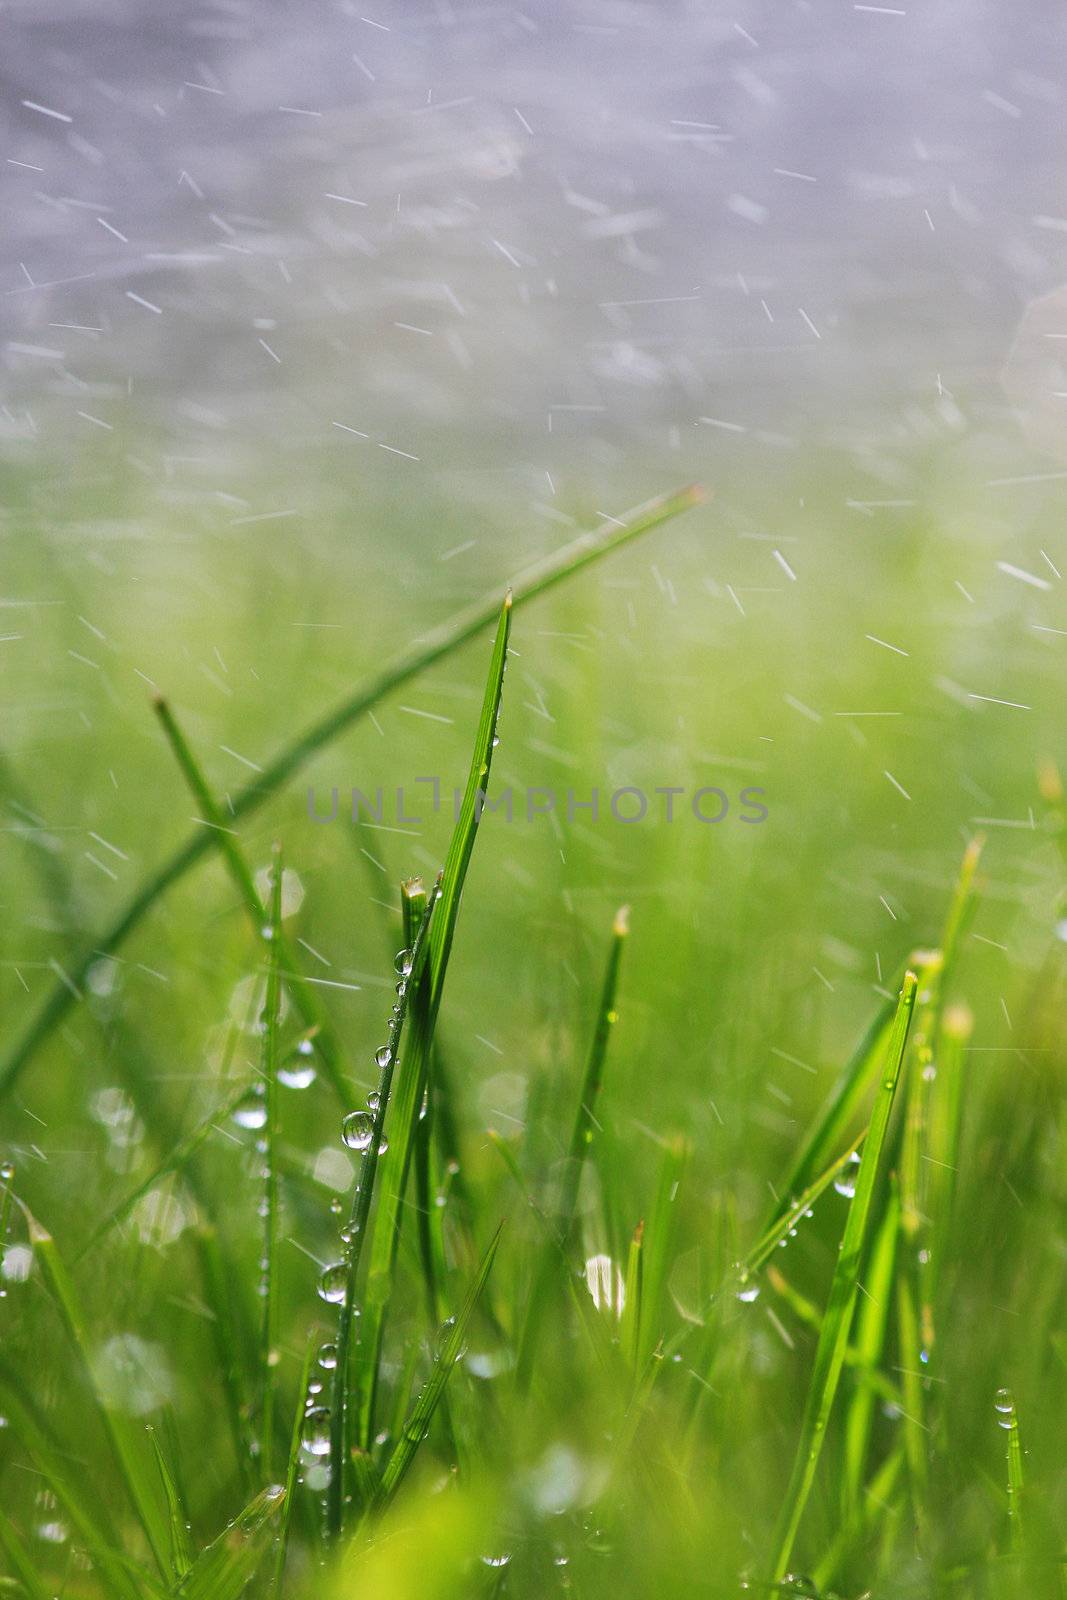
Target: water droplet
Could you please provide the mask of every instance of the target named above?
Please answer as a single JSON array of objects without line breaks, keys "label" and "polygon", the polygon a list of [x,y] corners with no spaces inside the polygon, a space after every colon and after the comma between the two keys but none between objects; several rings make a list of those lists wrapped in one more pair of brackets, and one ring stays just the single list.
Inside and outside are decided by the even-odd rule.
[{"label": "water droplet", "polygon": [[363,1111],[354,1111],[345,1117],[342,1124],[342,1142],[350,1149],[363,1152],[369,1148],[373,1135],[374,1120],[370,1113]]},{"label": "water droplet", "polygon": [[389,1146],[389,1142],[387,1137],[384,1133],[379,1137],[378,1146],[378,1155],[381,1156],[388,1152]]},{"label": "water droplet", "polygon": [[319,1366],[325,1370],[330,1371],[335,1370],[337,1365],[337,1346],[331,1342],[327,1342],[320,1347],[317,1358]]},{"label": "water droplet", "polygon": [[851,1200],[855,1196],[857,1174],[860,1163],[860,1155],[856,1152],[852,1152],[848,1163],[837,1176],[834,1180],[834,1188],[837,1193]]},{"label": "water droplet", "polygon": [[0,1182],[6,1184],[10,1184],[13,1180],[15,1176],[15,1168],[12,1162],[6,1161],[0,1164]]},{"label": "water droplet", "polygon": [[321,1299],[330,1304],[339,1304],[344,1300],[347,1280],[347,1265],[343,1262],[337,1262],[329,1265],[324,1269],[319,1279],[318,1292]]},{"label": "water droplet", "polygon": [[286,1065],[280,1066],[277,1073],[278,1082],[289,1089],[298,1090],[307,1089],[316,1079],[316,1070],[314,1066],[306,1062],[291,1062]]},{"label": "water droplet", "polygon": [[389,1046],[386,1045],[379,1048],[376,1052],[374,1057],[376,1066],[382,1071],[389,1066],[392,1060],[392,1052]]},{"label": "water droplet", "polygon": [[404,978],[408,977],[412,971],[413,959],[413,951],[404,948],[396,955],[394,964],[397,974]]},{"label": "water droplet", "polygon": [[1000,1427],[1008,1430],[1012,1428],[1015,1418],[1015,1405],[1012,1391],[1007,1388],[1001,1388],[996,1392],[994,1403],[997,1423]]},{"label": "water droplet", "polygon": [[456,1322],[455,1316],[449,1316],[440,1326],[435,1337],[434,1348],[434,1357],[439,1360],[443,1357],[450,1338],[455,1328]]},{"label": "water droplet", "polygon": [[504,1568],[509,1564],[512,1558],[510,1553],[506,1552],[498,1555],[482,1555],[481,1560],[484,1565],[491,1568]]},{"label": "water droplet", "polygon": [[239,1100],[232,1113],[232,1120],[244,1129],[258,1129],[263,1127],[267,1120],[267,1110],[265,1097],[262,1090],[258,1087],[250,1091]]},{"label": "water droplet", "polygon": [[367,1098],[368,1109],[373,1112],[378,1110],[380,1103],[380,1094],[376,1091],[372,1091]]},{"label": "water droplet", "polygon": [[301,1448],[307,1454],[316,1458],[328,1455],[330,1447],[330,1414],[328,1408],[317,1406],[307,1410],[301,1425]]},{"label": "water droplet", "polygon": [[760,1287],[758,1283],[750,1282],[743,1282],[737,1291],[736,1296],[738,1300],[744,1303],[752,1303],[759,1297],[760,1291]]}]

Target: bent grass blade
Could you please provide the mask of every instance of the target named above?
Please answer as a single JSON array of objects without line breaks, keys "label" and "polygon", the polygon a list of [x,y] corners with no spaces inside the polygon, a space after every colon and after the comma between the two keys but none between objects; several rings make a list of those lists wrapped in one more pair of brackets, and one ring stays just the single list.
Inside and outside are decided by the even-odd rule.
[{"label": "bent grass blade", "polygon": [[[234,831],[215,799],[204,774],[167,701],[156,695],[152,703],[176,761],[201,812],[208,837],[214,840],[249,916],[255,937],[260,938],[268,920],[268,908],[264,906],[255,884],[254,876]],[[286,986],[308,1030],[308,1036],[321,1061],[325,1075],[343,1104],[349,1096],[342,1067],[340,1051],[312,988],[299,972],[295,951],[279,926],[276,947],[278,963],[284,963]]]},{"label": "bent grass blade", "polygon": [[[464,609],[295,738],[234,798],[232,822],[254,813],[316,754],[393,692],[476,637],[495,618],[499,605],[495,596]],[[19,1037],[0,1060],[0,1096],[10,1091],[31,1058],[70,1010],[92,964],[103,955],[112,954],[123,944],[159,898],[217,845],[213,830],[198,828],[149,876],[106,929],[88,942],[82,959],[72,964],[69,984],[58,979]],[[553,555],[525,569],[511,584],[514,605],[526,604],[617,549],[703,501],[704,493],[699,487],[691,486],[648,502],[624,517],[581,535]]]}]

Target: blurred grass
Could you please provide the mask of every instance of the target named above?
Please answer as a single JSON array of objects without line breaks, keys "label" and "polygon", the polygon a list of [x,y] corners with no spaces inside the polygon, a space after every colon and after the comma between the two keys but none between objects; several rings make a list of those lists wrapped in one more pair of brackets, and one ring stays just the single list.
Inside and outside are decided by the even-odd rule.
[{"label": "blurred grass", "polygon": [[[913,1117],[891,1136],[901,1220],[885,1176],[866,1283],[892,1275],[910,1297],[878,1319],[864,1300],[793,1559],[841,1594],[1057,1594],[1067,1500],[1063,1265],[1065,1234],[1063,864],[1037,781],[1041,762],[1062,757],[1062,645],[1058,601],[998,574],[1009,519],[1020,526],[1011,559],[1036,571],[1045,547],[1062,568],[1062,536],[1036,501],[995,505],[950,461],[918,468],[910,508],[857,512],[848,501],[876,496],[841,465],[717,488],[715,502],[526,610],[515,627],[493,787],[761,786],[770,815],[762,827],[486,817],[471,863],[439,1024],[461,1171],[434,1160],[446,1272],[442,1303],[456,1310],[477,1270],[466,1197],[482,1247],[502,1214],[510,1220],[435,1425],[383,1523],[326,1579],[313,1566],[322,1486],[296,1487],[285,1591],[381,1595],[735,1593],[738,1574],[766,1572],[848,1204],[829,1185],[772,1263],[788,1294],[721,1292],[768,1222],[862,1133],[871,1093],[851,1104],[828,1149],[804,1140],[912,951],[939,946],[966,840],[988,836],[950,979],[926,1011],[936,1097],[924,1108],[912,1053],[902,1096]],[[221,861],[210,858],[153,910],[117,961],[106,961],[4,1107],[3,1137],[18,1191],[73,1265],[92,1373],[78,1373],[41,1262],[20,1282],[21,1214],[11,1211],[2,1288],[4,1545],[14,1578],[31,1563],[52,1591],[121,1592],[140,1581],[93,1547],[104,1501],[130,1560],[146,1559],[92,1395],[101,1373],[132,1431],[172,1408],[181,1458],[166,1454],[201,1552],[266,1482],[248,1455],[263,1227],[257,1134],[217,1112],[261,1066],[256,1001],[263,945]],[[3,1042],[10,1043],[63,964],[188,828],[193,808],[153,724],[148,689],[167,693],[223,812],[250,769],[394,652],[463,603],[562,540],[560,529],[384,501],[304,533],[230,531],[208,503],[169,511],[131,480],[78,501],[29,484],[4,581],[16,640],[5,644]],[[450,809],[402,833],[361,828],[358,859],[346,825],[310,822],[305,789],[464,781],[487,666],[481,641],[407,686],[239,829],[254,874],[279,836],[306,895],[284,927],[364,1094],[396,981],[383,958],[382,920],[402,947],[396,883],[445,861]],[[353,1173],[323,1077],[299,1092],[278,1085],[278,1438],[299,1406],[304,1353],[333,1335],[315,1289]],[[515,1398],[512,1366],[543,1241],[564,1228],[572,1120],[596,1009],[606,927],[624,901],[634,914],[591,1156],[577,1192],[572,1269],[606,1255],[632,1298],[621,1328],[575,1276],[539,1336],[528,1400]],[[379,1426],[392,1437],[432,1369],[418,1228],[406,1219],[390,1309]],[[159,1555],[171,1562],[167,1494],[148,1441],[139,1439]],[[221,1595],[244,1574],[222,1547],[182,1591]],[[1010,1387],[1022,1445],[1009,1478],[993,1398]],[[929,1309],[937,1344],[925,1375],[902,1346]],[[610,490],[568,508],[585,527]],[[250,1538],[273,1537],[262,1506],[249,1513]],[[437,558],[472,536],[470,557]]]}]

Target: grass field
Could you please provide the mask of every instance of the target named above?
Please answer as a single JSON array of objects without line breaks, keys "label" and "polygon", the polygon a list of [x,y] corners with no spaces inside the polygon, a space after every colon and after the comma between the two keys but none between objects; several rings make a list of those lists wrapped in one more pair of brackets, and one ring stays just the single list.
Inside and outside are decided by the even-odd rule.
[{"label": "grass field", "polygon": [[[1064,890],[1062,528],[1042,488],[989,486],[997,464],[977,443],[922,454],[893,493],[837,456],[752,480],[744,463],[699,463],[708,490],[624,512],[663,483],[639,472],[576,474],[547,519],[528,504],[472,512],[371,484],[362,500],[318,493],[312,522],[241,527],[206,494],[174,499],[109,460],[95,492],[85,470],[13,477],[5,554],[0,1231],[0,1545],[7,1589],[30,1596],[374,1596],[374,1600],[621,1595],[1060,1596],[1064,1591],[1067,1420]],[[660,795],[640,822],[619,822],[608,798],[623,788],[683,792],[669,822]],[[729,815],[701,823],[689,800],[702,787],[724,791]],[[602,803],[592,810],[525,806],[533,789]],[[381,818],[348,816],[351,788],[384,793]],[[741,790],[759,789],[766,819],[742,821]]]}]

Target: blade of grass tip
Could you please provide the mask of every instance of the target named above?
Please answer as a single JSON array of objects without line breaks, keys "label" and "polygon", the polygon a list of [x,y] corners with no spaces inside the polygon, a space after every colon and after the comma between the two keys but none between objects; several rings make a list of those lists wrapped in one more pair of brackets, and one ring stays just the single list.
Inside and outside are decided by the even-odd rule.
[{"label": "blade of grass tip", "polygon": [[998,1425],[1007,1432],[1006,1451],[1007,1498],[1010,1552],[1015,1557],[1023,1552],[1024,1538],[1022,1498],[1024,1482],[1024,1471],[1017,1412],[1012,1390],[1001,1388],[995,1396],[995,1414]]},{"label": "blade of grass tip", "polygon": [[822,1195],[852,1164],[868,1133],[866,1129],[855,1141],[790,1204],[787,1210],[764,1232],[735,1269],[738,1282],[737,1293],[744,1298],[746,1286],[773,1255],[776,1249],[807,1214]]},{"label": "blade of grass tip", "polygon": [[587,1060],[568,1150],[558,1210],[559,1222],[555,1237],[541,1251],[516,1360],[515,1377],[519,1391],[526,1390],[531,1376],[537,1335],[546,1301],[560,1272],[560,1255],[569,1252],[573,1242],[582,1169],[593,1141],[596,1126],[595,1107],[602,1084],[610,1035],[617,1019],[616,998],[622,953],[629,931],[629,907],[623,907],[615,914],[594,1032]]},{"label": "blade of grass tip", "polygon": [[167,1506],[170,1530],[170,1579],[172,1583],[179,1583],[192,1566],[192,1553],[190,1548],[187,1517],[180,1494],[165,1457],[155,1428],[150,1425],[147,1430],[153,1449]]},{"label": "blade of grass tip", "polygon": [[775,1533],[771,1580],[777,1584],[787,1576],[791,1554],[816,1471],[844,1359],[857,1292],[859,1268],[869,1225],[874,1190],[908,1037],[917,984],[916,974],[906,972],[882,1069],[882,1075],[848,1213],[814,1361],[795,1462]]},{"label": "blade of grass tip", "polygon": [[[857,1323],[857,1335],[852,1349],[856,1362],[863,1371],[876,1372],[881,1361],[889,1322],[900,1210],[899,1189],[895,1183],[891,1188],[887,1205],[872,1246]],[[844,1461],[842,1475],[842,1516],[847,1520],[859,1503],[867,1465],[875,1395],[870,1385],[859,1381],[849,1403],[844,1426]]]},{"label": "blade of grass tip", "polygon": [[302,1368],[298,1393],[299,1397],[290,1438],[285,1485],[285,1497],[282,1507],[270,1593],[276,1596],[280,1590],[287,1558],[292,1515],[300,1472],[302,1443],[306,1412],[310,1401],[309,1388],[317,1351],[317,1340],[311,1339],[308,1344]]},{"label": "blade of grass tip", "polygon": [[285,1489],[274,1485],[261,1491],[239,1515],[199,1556],[174,1594],[182,1600],[236,1600],[254,1575],[270,1544],[275,1519],[285,1500]]},{"label": "blade of grass tip", "polygon": [[226,1122],[255,1085],[256,1080],[245,1079],[225,1101],[192,1129],[122,1201],[109,1212],[71,1259],[74,1266],[104,1238],[121,1225],[144,1196],[165,1178],[181,1171],[220,1124]]},{"label": "blade of grass tip", "polygon": [[[256,937],[262,937],[268,914],[256,886],[253,874],[239,843],[234,829],[213,796],[204,774],[167,701],[161,695],[154,695],[152,704],[176,761],[201,812],[208,836],[215,842],[248,914]],[[328,1081],[344,1104],[349,1094],[338,1047],[314,992],[299,970],[296,955],[286,935],[279,933],[279,962],[284,964],[286,986],[306,1026]]]},{"label": "blade of grass tip", "polygon": [[962,1071],[965,1052],[973,1031],[973,1016],[968,1007],[959,1004],[947,1006],[942,1017],[937,1054],[938,1070],[930,1111],[928,1147],[930,1161],[927,1200],[931,1237],[941,1245],[932,1251],[923,1276],[924,1294],[932,1303],[936,1298],[958,1166],[962,1094]]},{"label": "blade of grass tip", "polygon": [[277,1158],[279,1099],[278,1081],[281,983],[280,974],[283,867],[280,848],[275,845],[271,867],[271,887],[268,968],[264,1011],[262,1064],[265,1089],[266,1122],[263,1130],[264,1150],[264,1247],[261,1289],[263,1309],[261,1332],[261,1459],[265,1476],[272,1478],[274,1462],[274,1421],[277,1369],[280,1353],[278,1347],[279,1305],[278,1264],[278,1181]]},{"label": "blade of grass tip", "polygon": [[[237,821],[257,810],[316,754],[393,692],[460,649],[494,619],[499,605],[495,595],[462,610],[291,741],[234,799],[231,820]],[[83,987],[88,970],[100,956],[115,953],[160,897],[218,844],[211,831],[197,827],[139,887],[111,924],[87,944],[82,959],[72,964],[69,984],[58,979],[23,1031],[0,1060],[0,1096],[10,1090],[33,1055],[67,1014]],[[695,485],[647,502],[621,519],[613,519],[592,532],[584,533],[554,554],[526,568],[511,584],[515,606],[529,602],[636,538],[700,503],[705,493]]]},{"label": "blade of grass tip", "polygon": [[[431,1162],[432,1158],[432,1085],[427,1082],[417,1123],[413,1156],[416,1187],[416,1212],[419,1252],[430,1319],[435,1326],[440,1322],[438,1266],[440,1254],[434,1232],[436,1209],[432,1204]],[[412,946],[426,906],[426,891],[420,879],[410,879],[401,885],[402,929],[405,949]],[[426,1030],[426,985],[418,985],[412,998],[412,1011],[417,1020],[415,1025]]]},{"label": "blade of grass tip", "polygon": [[384,1510],[396,1494],[422,1442],[426,1436],[450,1375],[466,1341],[468,1327],[491,1270],[503,1227],[501,1222],[492,1238],[460,1309],[451,1323],[436,1357],[432,1373],[417,1398],[402,1432],[385,1466],[372,1507],[376,1511]]},{"label": "blade of grass tip", "polygon": [[790,1170],[768,1215],[767,1226],[772,1226],[789,1206],[796,1193],[808,1185],[825,1164],[830,1151],[840,1143],[845,1129],[864,1098],[882,1055],[892,1023],[896,1005],[895,999],[889,997],[882,1004],[840,1074]]},{"label": "blade of grass tip", "polygon": [[906,1173],[912,1198],[912,1207],[904,1209],[902,1220],[906,1223],[919,1306],[920,1336],[926,1370],[936,1359],[936,1326],[934,1312],[938,1273],[946,1242],[943,1230],[948,1220],[945,1206],[946,1180],[951,1178],[956,1162],[956,1141],[959,1126],[961,1049],[951,1035],[961,1015],[954,1011],[952,1026],[946,1027],[946,1001],[948,986],[954,977],[962,935],[975,903],[974,888],[976,873],[984,841],[979,835],[967,845],[942,936],[943,963],[933,976],[928,1014],[922,1018],[925,1033],[922,1072],[914,1074],[912,1086],[916,1099],[910,1164]]},{"label": "blade of grass tip", "polygon": [[130,1418],[105,1402],[96,1381],[90,1354],[89,1340],[81,1303],[52,1236],[21,1201],[17,1201],[27,1223],[28,1234],[34,1253],[52,1290],[68,1335],[87,1375],[98,1411],[130,1503],[137,1515],[160,1573],[165,1579],[168,1573],[169,1531],[159,1500],[149,1489],[138,1460],[139,1444]]},{"label": "blade of grass tip", "polygon": [[645,1227],[643,1219],[638,1224],[630,1243],[623,1289],[623,1299],[620,1322],[620,1344],[629,1365],[636,1377],[639,1371],[643,1317],[642,1295],[643,1283],[643,1239]]},{"label": "blade of grass tip", "polygon": [[346,1119],[342,1136],[347,1144],[361,1151],[361,1162],[354,1191],[349,1222],[344,1235],[345,1253],[341,1268],[344,1294],[339,1302],[336,1353],[330,1412],[330,1475],[326,1498],[326,1530],[328,1539],[336,1540],[342,1531],[346,1500],[346,1469],[351,1431],[349,1423],[350,1349],[359,1269],[369,1230],[372,1201],[395,1065],[410,1004],[428,964],[430,931],[440,892],[440,879],[427,900],[419,930],[409,956],[402,965],[408,967],[390,1025],[387,1043],[375,1056],[381,1073],[373,1114],[354,1112]]},{"label": "blade of grass tip", "polygon": [[374,1410],[385,1323],[394,1285],[403,1212],[403,1199],[447,971],[466,877],[485,806],[500,713],[512,615],[512,597],[508,593],[500,610],[475,742],[465,789],[440,878],[439,901],[429,928],[427,967],[414,986],[425,991],[412,1013],[412,1025],[398,1070],[396,1100],[390,1131],[391,1157],[373,1222],[362,1322],[363,1371],[360,1386],[359,1444],[368,1449],[374,1434]]}]

